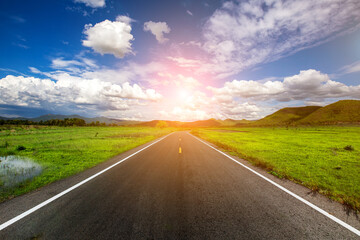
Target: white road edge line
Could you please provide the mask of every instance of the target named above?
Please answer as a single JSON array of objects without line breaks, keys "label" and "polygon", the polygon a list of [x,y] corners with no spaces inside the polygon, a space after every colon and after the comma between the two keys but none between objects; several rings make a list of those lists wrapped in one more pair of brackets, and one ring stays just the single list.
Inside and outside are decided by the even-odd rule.
[{"label": "white road edge line", "polygon": [[204,141],[193,135],[189,133],[188,134],[192,136],[201,142],[220,153],[233,161],[238,164],[255,174],[277,187],[283,191],[307,205],[320,213],[334,221],[357,235],[360,236],[360,231],[357,229],[339,219],[313,204],[287,189],[278,184],[264,176],[254,170],[239,162],[233,158],[221,151],[215,148]]},{"label": "white road edge line", "polygon": [[19,215],[11,219],[0,225],[0,231],[20,220],[25,217],[45,206],[50,203],[68,193],[84,184],[102,174],[119,164],[123,162],[142,151],[159,142],[164,139],[170,135],[175,132],[173,132],[169,134],[152,143],[132,154],[119,161],[103,170],[91,176],[71,187],[54,196],[43,202],[30,209]]}]

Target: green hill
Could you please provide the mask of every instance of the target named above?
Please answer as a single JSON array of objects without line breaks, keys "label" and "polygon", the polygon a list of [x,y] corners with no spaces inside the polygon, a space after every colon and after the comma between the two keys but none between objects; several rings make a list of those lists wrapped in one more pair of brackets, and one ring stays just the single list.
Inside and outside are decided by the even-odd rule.
[{"label": "green hill", "polygon": [[205,120],[201,120],[192,122],[188,122],[183,124],[182,127],[213,127],[217,127],[221,126],[221,123],[217,120],[212,118],[212,119]]},{"label": "green hill", "polygon": [[326,106],[314,112],[306,117],[302,119],[297,123],[302,124],[309,124],[314,125],[318,124],[319,125],[328,124],[351,123],[360,123],[360,100],[342,100]]},{"label": "green hill", "polygon": [[218,120],[222,126],[228,127],[239,126],[243,126],[252,122],[254,121],[244,119],[240,120],[228,119],[224,120]]},{"label": "green hill", "polygon": [[262,119],[252,122],[251,125],[262,126],[277,126],[290,125],[306,117],[314,112],[322,108],[319,106],[307,106],[305,107],[290,107],[281,109],[274,113],[265,117]]}]

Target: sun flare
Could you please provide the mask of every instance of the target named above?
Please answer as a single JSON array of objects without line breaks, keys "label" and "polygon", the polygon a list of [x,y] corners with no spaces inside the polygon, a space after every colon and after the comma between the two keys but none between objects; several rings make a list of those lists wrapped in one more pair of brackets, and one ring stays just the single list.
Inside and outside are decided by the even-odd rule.
[{"label": "sun flare", "polygon": [[178,93],[178,95],[181,100],[185,100],[191,96],[190,92],[187,90],[182,89],[182,91],[181,89]]}]

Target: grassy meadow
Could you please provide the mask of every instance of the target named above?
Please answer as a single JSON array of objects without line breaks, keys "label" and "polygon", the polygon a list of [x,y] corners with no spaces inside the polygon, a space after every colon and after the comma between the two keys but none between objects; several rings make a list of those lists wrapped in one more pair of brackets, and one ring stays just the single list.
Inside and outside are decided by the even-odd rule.
[{"label": "grassy meadow", "polygon": [[0,201],[25,193],[55,181],[75,174],[92,167],[112,157],[169,133],[171,129],[165,129],[146,127],[74,127],[20,126],[0,126],[0,157],[11,156],[17,156],[33,160],[37,166],[39,165],[43,168],[42,173],[31,180],[25,181],[14,187],[6,187],[4,183],[0,181]]},{"label": "grassy meadow", "polygon": [[280,178],[286,178],[304,185],[329,197],[353,208],[360,211],[360,127],[347,127],[335,126],[333,127],[315,127],[287,128],[209,128],[200,128],[192,131],[193,134],[213,143],[232,154],[247,160],[253,164],[266,169],[272,174]]}]

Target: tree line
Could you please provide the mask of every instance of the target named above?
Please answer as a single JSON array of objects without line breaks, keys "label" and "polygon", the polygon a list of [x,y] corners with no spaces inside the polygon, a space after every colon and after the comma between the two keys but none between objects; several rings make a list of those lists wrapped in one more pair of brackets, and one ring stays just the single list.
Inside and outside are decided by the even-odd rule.
[{"label": "tree line", "polygon": [[[78,118],[66,118],[62,120],[60,119],[54,119],[36,122],[28,120],[12,119],[0,119],[0,125],[37,125],[56,126],[107,126],[106,123],[100,123],[99,121],[88,123],[85,122],[85,120]],[[115,124],[110,124],[111,126]]]}]

